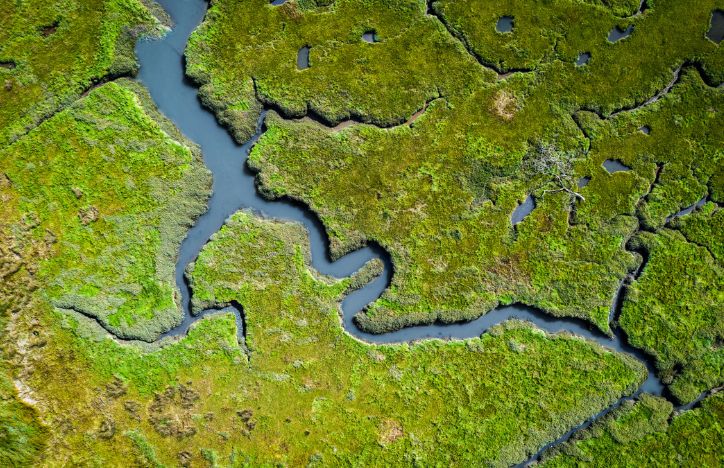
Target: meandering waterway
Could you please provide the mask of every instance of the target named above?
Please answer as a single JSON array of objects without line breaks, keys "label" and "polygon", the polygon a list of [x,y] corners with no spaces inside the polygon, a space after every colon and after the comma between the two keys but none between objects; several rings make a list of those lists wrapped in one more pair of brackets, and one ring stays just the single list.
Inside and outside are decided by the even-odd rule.
[{"label": "meandering waterway", "polygon": [[[375,245],[364,247],[333,261],[329,258],[328,243],[324,228],[316,215],[303,205],[286,200],[272,201],[263,198],[256,189],[254,174],[246,167],[246,160],[252,147],[263,132],[265,112],[260,115],[255,136],[243,145],[236,144],[229,133],[219,125],[211,112],[203,107],[197,97],[197,88],[185,77],[183,52],[190,34],[203,19],[207,6],[205,0],[159,0],[174,21],[173,29],[160,40],[145,40],[138,43],[136,50],[141,65],[138,79],[146,86],[159,109],[188,137],[200,146],[206,165],[213,173],[213,192],[206,211],[189,231],[181,246],[175,273],[184,313],[184,322],[161,337],[183,335],[200,316],[217,311],[206,311],[193,316],[190,309],[190,291],[184,277],[185,269],[197,256],[210,237],[221,228],[227,218],[239,209],[250,209],[264,216],[303,223],[309,234],[313,267],[321,273],[339,278],[348,277],[374,258],[381,259],[385,266],[383,274],[347,296],[342,304],[344,328],[352,335],[368,342],[391,343],[431,338],[463,339],[479,336],[492,326],[513,318],[527,320],[549,332],[566,331],[597,342],[605,347],[631,355],[646,364],[649,372],[648,378],[636,393],[645,392],[661,395],[665,388],[656,377],[651,359],[642,352],[629,346],[619,330],[614,328],[614,336],[610,337],[594,329],[584,321],[567,318],[558,318],[525,306],[500,307],[473,321],[456,324],[437,324],[405,328],[391,333],[376,335],[363,332],[353,322],[354,315],[380,296],[391,282],[393,270],[389,255],[380,247]],[[612,409],[608,408],[553,443],[559,443],[578,430]],[[616,318],[619,302],[616,298],[612,307],[612,321]],[[241,311],[234,307],[239,328],[243,328]],[[626,286],[623,282],[617,298]]]}]

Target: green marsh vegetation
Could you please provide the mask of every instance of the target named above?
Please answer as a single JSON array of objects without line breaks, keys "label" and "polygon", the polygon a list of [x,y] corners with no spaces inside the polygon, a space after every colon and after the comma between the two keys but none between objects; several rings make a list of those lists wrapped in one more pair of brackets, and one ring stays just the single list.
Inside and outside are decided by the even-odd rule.
[{"label": "green marsh vegetation", "polygon": [[129,80],[106,84],[44,122],[24,137],[0,151],[0,157],[4,162],[4,174],[19,199],[18,208],[37,237],[51,237],[54,244],[53,258],[42,265],[37,274],[46,286],[42,291],[55,306],[79,310],[99,319],[118,336],[151,341],[182,319],[175,300],[174,265],[179,245],[193,219],[202,213],[210,185],[209,173],[201,166],[200,154],[188,146],[168,122],[159,123],[160,115],[149,117],[142,102],[150,99],[138,85]]},{"label": "green marsh vegetation", "polygon": [[721,264],[714,259],[704,247],[691,243],[678,231],[664,229],[657,234],[643,233],[635,238],[634,242],[649,253],[649,259],[641,276],[628,289],[621,312],[620,323],[634,346],[644,349],[656,357],[664,382],[670,383],[673,394],[682,402],[693,401],[699,394],[710,388],[721,385],[721,373],[724,363],[720,342],[724,333],[724,317],[721,305],[724,301],[724,271]]},{"label": "green marsh vegetation", "polygon": [[[686,66],[672,91],[651,105],[605,119],[583,109],[601,112],[647,100],[671,81],[678,66],[705,49],[707,61],[719,56],[715,44],[690,34],[664,70],[627,87],[616,81],[614,72],[576,66],[564,56],[552,57],[532,73],[517,73],[502,81],[471,87],[469,79],[430,104],[413,125],[382,129],[369,125],[356,125],[335,131],[308,120],[292,121],[269,117],[266,131],[249,162],[258,171],[262,190],[272,197],[286,195],[306,201],[319,214],[331,234],[333,250],[341,253],[369,240],[376,240],[392,254],[396,273],[391,288],[357,322],[368,331],[385,331],[416,323],[469,320],[502,303],[521,302],[541,308],[552,314],[586,318],[607,332],[611,302],[620,283],[639,261],[624,245],[640,226],[660,228],[667,216],[701,198],[721,169],[721,92],[703,82],[699,71]],[[601,60],[606,57],[619,72],[649,65],[634,61],[633,49],[641,50],[646,39],[662,33],[665,4],[645,15],[648,26],[641,25],[635,34],[615,45],[624,51],[605,45],[588,49]],[[586,201],[560,190],[560,179],[529,171],[540,147],[552,147],[574,168],[564,182],[572,192],[579,177],[591,177],[590,185],[580,190]],[[510,213],[531,193],[536,197],[539,207],[514,230],[509,223]],[[579,82],[616,84],[615,93],[599,92],[579,93]],[[609,175],[600,165],[607,159],[620,159],[635,170]],[[220,68],[216,74],[230,80],[244,80],[239,69]],[[214,62],[190,49],[191,69]],[[637,129],[644,124],[653,125],[654,134],[647,136]],[[473,63],[482,80],[491,74]],[[658,164],[665,165],[654,188]],[[434,21],[420,11],[421,21]],[[303,14],[332,15],[328,11]],[[302,73],[315,74],[314,66]],[[275,85],[287,87],[277,77]],[[461,44],[455,49],[464,56]]]},{"label": "green marsh vegetation", "polygon": [[40,122],[71,103],[94,84],[109,78],[131,74],[137,66],[133,52],[134,41],[141,35],[161,32],[161,24],[139,0],[72,0],[27,1],[1,0],[0,6],[3,16],[3,26],[0,30],[0,62],[7,65],[0,70],[0,147],[26,133]]},{"label": "green marsh vegetation", "polygon": [[[437,341],[391,346],[371,346],[351,338],[341,329],[338,304],[350,281],[320,277],[307,267],[308,241],[301,225],[264,220],[240,211],[216,235],[189,269],[196,300],[217,303],[237,301],[245,308],[245,353],[238,345],[233,315],[220,314],[200,320],[185,338],[156,345],[121,345],[103,333],[98,326],[74,314],[55,313],[47,333],[60,334],[52,346],[41,350],[35,378],[48,381],[36,390],[49,407],[72,413],[78,429],[64,433],[69,448],[59,447],[53,460],[72,462],[82,453],[106,464],[155,456],[159,462],[172,464],[183,451],[196,463],[213,451],[221,464],[231,464],[232,459],[253,463],[323,464],[388,462],[431,463],[435,461],[462,464],[481,461],[500,466],[518,462],[589,415],[636,389],[646,374],[640,362],[569,335],[548,335],[524,322],[508,322],[477,339],[451,343]],[[74,375],[89,380],[84,392],[64,390],[62,382]],[[47,418],[61,417],[50,409]],[[70,363],[60,356],[72,356]]]},{"label": "green marsh vegetation", "polygon": [[721,447],[724,442],[724,433],[721,426],[724,408],[724,399],[720,393],[703,400],[701,407],[681,413],[673,412],[672,404],[663,398],[644,395],[636,402],[626,402],[620,407],[569,442],[546,453],[542,465],[552,467],[589,465],[598,466],[650,466],[675,464],[681,466],[718,466],[724,462]]},{"label": "green marsh vegetation", "polygon": [[[340,326],[339,301],[380,268],[378,264],[345,281],[321,277],[309,269],[307,240],[301,227],[237,212],[189,269],[196,308],[235,302],[244,307],[244,341],[240,347],[233,315],[217,314],[199,321],[184,338],[152,343],[118,341],[107,334],[150,341],[180,319],[173,283],[174,258],[187,227],[203,211],[210,184],[196,148],[159,115],[140,86],[127,80],[112,81],[79,97],[96,82],[133,72],[132,44],[138,34],[158,31],[160,23],[137,1],[6,2],[10,17],[0,41],[0,141],[0,302],[3,362],[0,377],[0,463],[190,465],[390,463],[515,464],[639,386],[646,372],[640,362],[572,336],[547,335],[526,322],[508,322],[473,340],[373,346],[352,339]],[[250,158],[265,195],[300,198],[321,215],[337,255],[372,239],[387,248],[396,264],[392,287],[358,319],[365,330],[382,331],[417,323],[471,319],[505,303],[522,302],[558,315],[581,317],[608,333],[611,302],[622,281],[638,269],[644,252],[649,260],[627,289],[619,322],[633,344],[653,354],[674,396],[684,402],[721,383],[721,313],[722,93],[724,53],[705,36],[714,1],[658,1],[638,16],[632,1],[509,2],[503,5],[474,1],[289,1],[277,8],[264,1],[217,0],[188,48],[188,74],[201,85],[201,96],[240,141],[249,137],[260,108],[270,106],[292,121],[270,112],[266,132]],[[721,460],[720,397],[710,396],[701,407],[671,418],[671,403],[644,395],[564,447],[549,464],[603,459],[615,452],[619,462],[680,459],[704,464]],[[531,193],[537,209],[513,228],[510,214]],[[710,201],[692,214],[667,222],[667,217],[707,195]],[[680,80],[656,102],[624,113],[663,90],[682,64]],[[605,39],[611,28],[634,25],[632,35],[612,45]],[[495,33],[495,21],[506,14],[515,17],[512,33]],[[339,131],[302,117],[308,112],[330,125],[349,118],[358,121]],[[302,46],[310,46],[310,69],[297,70],[295,57]],[[601,165],[610,158],[632,169],[610,175]],[[592,53],[584,67],[573,63],[580,52]],[[373,29],[379,42],[366,43],[361,36]],[[504,76],[498,73],[520,68],[531,71]],[[402,124],[425,107],[411,125]]]}]

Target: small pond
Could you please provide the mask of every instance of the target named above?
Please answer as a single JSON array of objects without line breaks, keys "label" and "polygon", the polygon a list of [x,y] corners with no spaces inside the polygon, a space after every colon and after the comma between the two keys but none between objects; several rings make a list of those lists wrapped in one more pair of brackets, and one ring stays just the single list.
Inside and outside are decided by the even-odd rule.
[{"label": "small pond", "polygon": [[631,35],[634,29],[634,25],[631,25],[624,30],[623,30],[618,26],[614,27],[609,33],[608,37],[608,41],[614,43],[619,41]]},{"label": "small pond", "polygon": [[369,43],[373,43],[378,42],[376,34],[377,33],[373,30],[369,30],[362,35],[362,40]]},{"label": "small pond", "polygon": [[580,52],[578,56],[576,61],[576,65],[581,66],[586,65],[589,61],[591,57],[591,53],[587,52]]},{"label": "small pond", "polygon": [[309,46],[304,46],[299,49],[297,57],[297,67],[300,71],[306,69],[310,67],[310,62],[309,55],[311,47]]},{"label": "small pond", "polygon": [[502,16],[497,22],[496,27],[496,31],[500,33],[504,33],[511,32],[514,26],[514,18],[511,16]]},{"label": "small pond", "polygon": [[716,43],[720,43],[724,37],[724,10],[713,10],[710,23],[710,27],[706,35],[708,39]]},{"label": "small pond", "polygon": [[625,165],[621,161],[612,159],[608,159],[603,163],[603,167],[611,174],[618,172],[630,171],[631,169],[630,167]]},{"label": "small pond", "polygon": [[536,205],[534,197],[532,195],[528,195],[528,197],[520,204],[516,207],[511,216],[511,221],[514,226],[519,223],[526,217],[535,209]]}]

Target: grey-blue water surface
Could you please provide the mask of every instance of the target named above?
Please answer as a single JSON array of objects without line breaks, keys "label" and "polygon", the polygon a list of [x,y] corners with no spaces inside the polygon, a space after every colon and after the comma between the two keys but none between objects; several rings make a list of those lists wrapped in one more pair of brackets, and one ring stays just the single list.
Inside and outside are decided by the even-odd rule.
[{"label": "grey-blue water surface", "polygon": [[362,36],[362,40],[369,43],[373,43],[377,42],[376,33],[374,30],[369,30],[371,31],[366,31]]},{"label": "grey-blue water surface", "polygon": [[624,172],[632,169],[621,162],[621,161],[613,159],[608,159],[603,162],[603,167],[611,174],[618,172]]},{"label": "grey-blue water surface", "polygon": [[525,200],[516,207],[513,212],[511,216],[511,222],[514,226],[519,223],[524,219],[535,209],[536,205],[535,199],[532,195],[528,195]]},{"label": "grey-blue water surface", "polygon": [[310,60],[309,56],[311,48],[310,46],[304,46],[299,49],[297,57],[297,68],[301,70],[306,69],[310,67]]},{"label": "grey-blue water surface", "polygon": [[501,33],[512,32],[514,25],[514,18],[511,16],[503,16],[499,18],[496,24],[496,31]]},{"label": "grey-blue water surface", "polygon": [[691,213],[696,209],[700,208],[706,204],[708,197],[709,196],[705,195],[695,203],[688,206],[684,208],[676,213],[671,215],[666,218],[667,223],[678,217],[682,217]]},{"label": "grey-blue water surface", "polygon": [[[188,137],[201,147],[207,167],[213,172],[213,192],[207,210],[189,231],[181,246],[176,271],[176,282],[180,291],[185,318],[183,323],[163,336],[183,334],[196,319],[189,311],[190,292],[184,277],[185,267],[196,258],[200,250],[231,214],[241,209],[251,209],[265,216],[302,223],[309,233],[313,267],[323,274],[341,278],[351,275],[373,258],[380,258],[385,264],[384,273],[362,288],[349,294],[342,303],[344,328],[351,334],[368,342],[390,343],[432,338],[464,339],[479,336],[489,328],[511,318],[527,320],[550,332],[568,331],[595,341],[609,348],[635,355],[647,363],[643,353],[628,346],[623,340],[609,337],[593,329],[589,323],[575,319],[553,317],[541,311],[522,305],[502,306],[473,321],[450,324],[439,323],[405,328],[394,332],[378,335],[362,332],[353,322],[354,315],[381,295],[390,282],[393,270],[389,255],[379,246],[373,245],[354,251],[335,261],[330,260],[327,248],[328,242],[323,226],[315,215],[303,206],[289,201],[270,201],[262,198],[256,190],[254,174],[244,166],[249,151],[263,130],[264,112],[260,115],[256,135],[244,145],[237,145],[226,130],[217,123],[213,115],[201,105],[197,97],[197,89],[185,77],[182,51],[190,33],[203,17],[206,7],[204,0],[160,0],[175,22],[173,30],[162,39],[138,42],[137,52],[141,66],[138,78],[148,89],[157,106]],[[662,386],[651,373],[644,387],[646,391],[661,394]]]},{"label": "grey-blue water surface", "polygon": [[712,12],[710,23],[710,27],[706,34],[707,38],[718,44],[724,39],[724,10],[717,9]]},{"label": "grey-blue water surface", "polygon": [[630,25],[624,30],[619,28],[619,26],[615,26],[609,33],[608,37],[608,41],[614,43],[631,35],[634,29],[634,25]]},{"label": "grey-blue water surface", "polygon": [[581,66],[586,65],[589,61],[591,57],[591,53],[587,52],[580,52],[576,60],[576,65]]},{"label": "grey-blue water surface", "polygon": [[[184,322],[161,337],[183,335],[199,316],[219,311],[212,310],[193,316],[189,308],[190,292],[184,277],[185,270],[213,234],[219,230],[230,215],[241,209],[251,209],[260,215],[302,223],[309,233],[313,267],[323,274],[339,278],[351,275],[373,258],[380,258],[385,266],[384,273],[362,288],[349,294],[342,303],[343,327],[353,336],[373,343],[395,343],[429,338],[460,339],[477,337],[493,326],[512,318],[526,320],[549,332],[568,332],[596,342],[610,349],[629,354],[646,364],[649,377],[632,397],[644,392],[661,395],[665,388],[656,377],[652,360],[641,351],[628,345],[620,329],[614,328],[614,335],[610,337],[593,328],[589,323],[574,318],[557,318],[536,309],[521,305],[501,306],[474,321],[450,324],[438,323],[406,328],[394,332],[378,335],[362,332],[353,322],[354,315],[380,296],[390,283],[393,271],[390,256],[380,247],[374,244],[354,251],[335,261],[329,259],[327,235],[319,219],[303,205],[286,200],[269,201],[261,197],[256,189],[254,175],[245,165],[250,150],[263,131],[265,112],[260,115],[255,136],[243,145],[236,144],[229,134],[199,102],[196,87],[185,78],[183,51],[189,35],[203,18],[207,5],[204,0],[159,0],[160,4],[168,11],[175,23],[171,32],[161,39],[139,41],[136,50],[141,66],[138,78],[148,89],[158,108],[188,137],[200,146],[206,165],[213,173],[213,192],[206,211],[189,231],[181,246],[176,271],[176,280],[184,313]],[[612,306],[612,323],[620,306],[620,299],[626,291],[623,281]],[[610,407],[553,443],[558,443],[568,438],[572,433],[608,412]],[[235,311],[240,331],[244,326],[240,304],[226,309]]]}]

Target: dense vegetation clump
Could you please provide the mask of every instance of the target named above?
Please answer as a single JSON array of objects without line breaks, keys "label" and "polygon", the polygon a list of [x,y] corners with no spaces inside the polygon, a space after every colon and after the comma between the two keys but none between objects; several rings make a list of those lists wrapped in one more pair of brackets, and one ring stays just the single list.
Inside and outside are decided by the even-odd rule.
[{"label": "dense vegetation clump", "polygon": [[635,238],[636,245],[648,252],[648,261],[639,279],[630,286],[623,305],[620,321],[632,344],[654,355],[667,384],[673,381],[672,391],[683,402],[691,401],[704,391],[721,384],[724,355],[721,345],[724,334],[724,270],[705,248],[691,243],[679,232],[665,229],[656,234],[643,233]]},{"label": "dense vegetation clump", "polygon": [[651,466],[675,464],[679,466],[720,466],[724,461],[721,448],[724,443],[724,432],[721,427],[724,398],[719,393],[704,400],[701,407],[680,413],[672,412],[672,404],[664,399],[644,394],[637,402],[630,401],[567,443],[548,452],[541,465],[550,467],[577,466],[591,463],[597,466]]},{"label": "dense vegetation clump", "polygon": [[0,147],[26,133],[40,122],[71,103],[94,84],[109,78],[131,74],[137,67],[133,51],[136,38],[142,35],[160,31],[160,23],[139,0],[72,0],[25,1],[1,0],[0,6],[3,16],[0,31],[0,123]]},{"label": "dense vegetation clump", "polygon": [[181,136],[157,115],[151,117],[144,109],[147,94],[131,81],[111,82],[92,91],[88,96],[50,118],[24,137],[0,151],[8,191],[17,197],[17,209],[24,215],[24,221],[35,237],[51,239],[53,256],[39,268],[38,276],[45,286],[42,292],[55,307],[77,310],[97,318],[118,336],[151,341],[182,319],[175,299],[174,266],[179,245],[193,219],[203,212],[210,185],[208,173],[201,167],[200,154],[185,144]]}]

